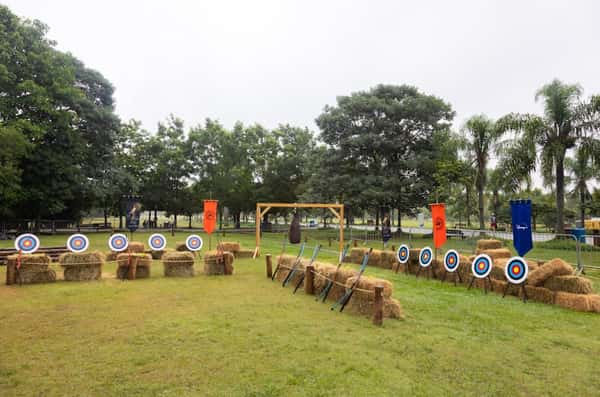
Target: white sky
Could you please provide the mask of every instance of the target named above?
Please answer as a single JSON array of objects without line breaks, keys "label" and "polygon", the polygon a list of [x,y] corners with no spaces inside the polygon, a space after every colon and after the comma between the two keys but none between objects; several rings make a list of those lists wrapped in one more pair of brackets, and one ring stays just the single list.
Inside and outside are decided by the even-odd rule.
[{"label": "white sky", "polygon": [[137,118],[150,130],[171,113],[184,119],[187,126],[202,122],[206,116],[217,119],[230,128],[237,119],[247,124],[257,122],[271,128],[283,122],[316,130],[314,120],[326,104],[334,104],[336,96],[370,88],[378,83],[411,84],[449,101],[457,112],[455,126],[459,127],[469,115],[484,113],[494,118],[510,112],[539,112],[534,100],[535,90],[555,77],[564,81],[581,83],[587,95],[600,92],[600,45],[598,31],[600,2],[592,0],[538,1],[373,1],[190,1],[176,0],[164,1],[0,0],[20,16],[39,19],[50,26],[49,37],[57,41],[59,49],[71,52],[88,66],[102,72],[116,87],[117,112],[124,119]]}]

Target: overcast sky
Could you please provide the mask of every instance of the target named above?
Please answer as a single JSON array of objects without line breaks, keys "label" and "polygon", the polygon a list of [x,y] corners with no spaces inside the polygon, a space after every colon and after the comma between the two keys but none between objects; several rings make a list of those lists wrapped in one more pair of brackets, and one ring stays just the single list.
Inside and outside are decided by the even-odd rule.
[{"label": "overcast sky", "polygon": [[512,111],[525,112],[540,111],[534,100],[535,90],[555,77],[567,82],[580,82],[586,95],[600,92],[600,36],[598,32],[600,1],[582,1],[456,1],[249,1],[162,1],[0,0],[20,16],[41,20],[50,26],[49,37],[57,41],[59,50],[71,52],[88,66],[98,70],[114,84],[117,113],[124,119],[137,118],[151,131],[171,113],[184,119],[188,126],[201,122],[207,117],[217,119],[230,128],[238,120],[273,127],[282,122],[317,130],[313,121],[326,104],[334,104],[336,96],[367,89],[379,83],[415,85],[424,92],[437,95],[450,102],[457,113],[454,125],[459,128],[467,117],[481,112],[495,118]]}]

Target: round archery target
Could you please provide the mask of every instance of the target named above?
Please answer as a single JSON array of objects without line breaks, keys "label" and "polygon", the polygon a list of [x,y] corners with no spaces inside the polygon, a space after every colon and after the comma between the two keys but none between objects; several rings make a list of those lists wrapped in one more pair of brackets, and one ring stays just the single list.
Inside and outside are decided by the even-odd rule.
[{"label": "round archery target", "polygon": [[68,238],[67,243],[67,247],[71,252],[78,253],[86,251],[89,246],[89,240],[85,235],[81,234],[73,234]]},{"label": "round archery target", "polygon": [[433,255],[432,251],[430,247],[425,247],[420,251],[419,258],[419,262],[422,267],[428,267],[431,263],[433,259]]},{"label": "round archery target", "polygon": [[528,274],[528,265],[526,261],[521,257],[516,256],[509,259],[506,266],[505,271],[505,275],[508,281],[513,284],[520,284],[524,282],[527,278]]},{"label": "round archery target", "polygon": [[163,250],[166,246],[167,240],[166,242],[166,238],[163,235],[159,233],[155,233],[150,236],[148,240],[148,244],[152,250],[157,251]]},{"label": "round archery target", "polygon": [[126,250],[128,247],[128,240],[127,238],[124,234],[118,233],[109,237],[108,244],[109,247],[112,251],[119,252]]},{"label": "round archery target", "polygon": [[40,244],[38,237],[33,234],[26,233],[21,235],[16,238],[14,245],[16,250],[26,254],[33,253],[39,248]]},{"label": "round archery target", "polygon": [[449,272],[453,272],[457,270],[460,263],[459,255],[458,254],[456,250],[448,250],[445,255],[444,258],[444,265],[445,269]]},{"label": "round archery target", "polygon": [[201,249],[203,245],[203,241],[201,237],[197,235],[191,235],[189,236],[188,236],[185,243],[188,250],[193,251],[197,251]]},{"label": "round archery target", "polygon": [[472,274],[477,278],[483,278],[487,277],[490,273],[492,269],[492,260],[488,255],[484,254],[480,254],[473,260],[472,265]]},{"label": "round archery target", "polygon": [[399,263],[404,264],[409,260],[409,256],[410,252],[408,246],[404,244],[403,244],[398,248],[397,253],[397,259]]}]

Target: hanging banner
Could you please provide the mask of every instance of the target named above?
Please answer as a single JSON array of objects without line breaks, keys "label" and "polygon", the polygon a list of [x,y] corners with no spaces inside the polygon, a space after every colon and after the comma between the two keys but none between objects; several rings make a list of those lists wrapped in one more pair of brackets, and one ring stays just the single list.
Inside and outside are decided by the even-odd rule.
[{"label": "hanging banner", "polygon": [[430,204],[432,214],[433,232],[433,239],[435,248],[439,248],[443,246],[446,241],[446,227],[445,204],[443,203],[438,203],[434,204]]},{"label": "hanging banner", "polygon": [[531,212],[532,214],[531,200],[510,200],[512,220],[513,240],[514,246],[519,256],[523,256],[533,248],[531,221]]},{"label": "hanging banner", "polygon": [[216,225],[217,213],[217,208],[218,200],[204,200],[203,221],[204,231],[210,235],[214,230]]}]

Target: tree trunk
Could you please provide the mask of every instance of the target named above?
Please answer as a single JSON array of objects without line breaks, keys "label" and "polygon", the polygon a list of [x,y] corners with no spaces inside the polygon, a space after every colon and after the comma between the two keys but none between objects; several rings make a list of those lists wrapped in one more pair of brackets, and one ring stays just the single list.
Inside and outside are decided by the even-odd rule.
[{"label": "tree trunk", "polygon": [[191,229],[192,229],[192,215],[189,215],[188,218],[188,228]]},{"label": "tree trunk", "polygon": [[379,229],[379,213],[380,209],[381,208],[377,207],[376,212],[375,230],[376,231],[380,230]]},{"label": "tree trunk", "polygon": [[479,227],[480,231],[485,229],[484,208],[484,188],[483,177],[480,177],[478,181],[477,180],[478,198],[479,221]]},{"label": "tree trunk", "polygon": [[585,192],[582,186],[580,189],[580,213],[581,227],[585,227]]},{"label": "tree trunk", "polygon": [[400,208],[398,208],[397,219],[397,230],[400,234],[402,230],[401,227],[401,213]]},{"label": "tree trunk", "polygon": [[467,227],[471,227],[470,214],[470,190],[468,185],[466,185],[466,213],[467,223]]},{"label": "tree trunk", "polygon": [[177,213],[174,213],[174,222],[173,222],[175,229],[177,226]]},{"label": "tree trunk", "polygon": [[241,227],[241,213],[239,210],[234,216],[235,223],[235,227],[236,229],[240,229]]},{"label": "tree trunk", "polygon": [[557,222],[555,232],[558,234],[564,234],[564,156],[564,152],[558,155],[556,159],[556,194],[557,216]]},{"label": "tree trunk", "polygon": [[154,226],[155,228],[158,227],[157,220],[157,211],[158,210],[154,209]]}]

